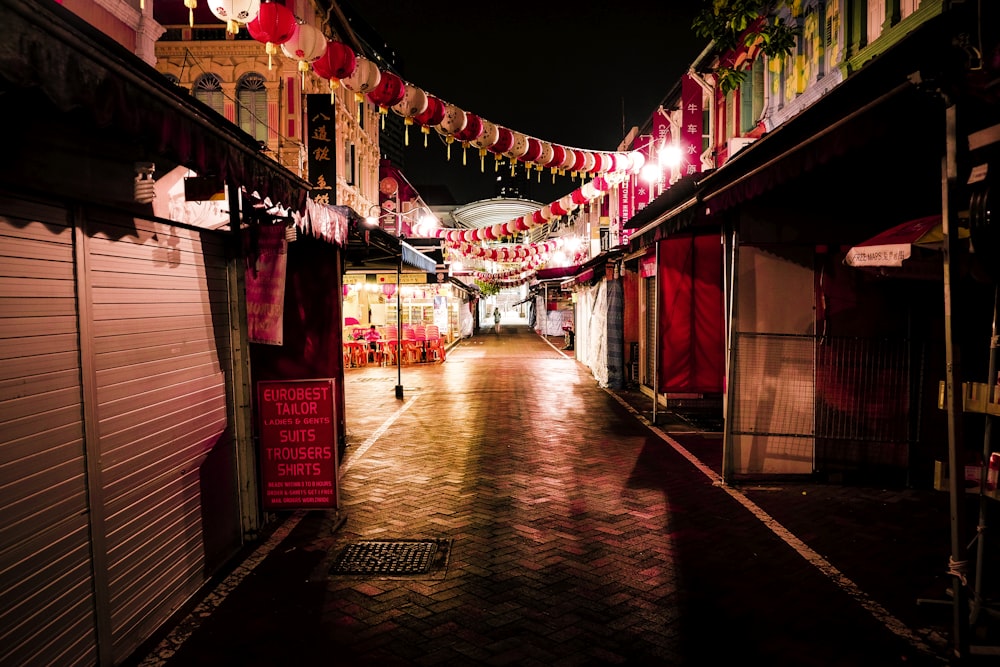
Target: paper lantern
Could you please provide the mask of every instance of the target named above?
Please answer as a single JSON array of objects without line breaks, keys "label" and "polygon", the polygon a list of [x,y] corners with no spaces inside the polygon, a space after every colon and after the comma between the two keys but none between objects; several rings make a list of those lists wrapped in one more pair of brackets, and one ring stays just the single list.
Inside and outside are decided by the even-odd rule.
[{"label": "paper lantern", "polygon": [[479,138],[483,131],[484,124],[482,119],[473,113],[465,112],[466,120],[465,126],[454,134],[456,139],[463,142],[472,142]]},{"label": "paper lantern", "polygon": [[563,171],[573,171],[573,168],[578,158],[578,152],[573,149],[565,148],[565,159],[559,164],[559,169]]},{"label": "paper lantern", "polygon": [[467,115],[465,111],[453,104],[445,104],[445,108],[444,115],[437,127],[438,132],[447,136],[452,136],[464,129],[467,123]]},{"label": "paper lantern", "polygon": [[559,169],[566,157],[566,148],[557,144],[550,144],[552,152],[552,154],[548,162],[542,163],[545,167],[550,168],[554,171]]},{"label": "paper lantern", "polygon": [[227,32],[234,34],[238,33],[239,25],[248,23],[258,16],[260,8],[260,0],[209,0],[209,8],[215,17],[227,23]]},{"label": "paper lantern", "polygon": [[299,61],[299,71],[304,73],[310,69],[310,64],[321,57],[327,47],[327,39],[320,29],[308,24],[299,24],[297,30],[294,35],[281,45],[282,52],[289,58]]},{"label": "paper lantern", "polygon": [[537,139],[533,137],[526,137],[526,148],[523,154],[518,159],[531,165],[541,153],[541,142]]},{"label": "paper lantern", "polygon": [[503,153],[505,156],[512,159],[518,159],[526,153],[528,149],[528,137],[521,133],[520,132],[512,131],[513,137],[512,143],[509,149]]},{"label": "paper lantern", "polygon": [[484,151],[490,148],[499,140],[500,128],[492,122],[480,118],[481,130],[478,137],[470,141],[472,145]]},{"label": "paper lantern", "polygon": [[257,16],[246,24],[248,33],[257,41],[265,44],[265,50],[269,58],[269,70],[272,66],[271,57],[278,52],[278,47],[289,40],[299,28],[293,12],[280,2],[264,2],[260,6]]},{"label": "paper lantern", "polygon": [[578,204],[573,200],[572,195],[566,195],[558,200],[561,207],[568,212],[571,212],[577,208]]},{"label": "paper lantern", "polygon": [[380,78],[378,83],[368,94],[368,99],[379,107],[380,113],[387,114],[389,108],[403,100],[406,90],[405,84],[401,78],[391,72],[386,71],[380,73]]},{"label": "paper lantern", "polygon": [[427,146],[427,135],[429,134],[430,128],[439,124],[443,120],[445,112],[445,105],[441,100],[428,94],[428,103],[426,109],[414,117],[414,121],[421,126],[421,130],[424,134],[424,145]]},{"label": "paper lantern", "polygon": [[559,216],[563,216],[568,214],[569,212],[568,210],[564,209],[559,201],[550,204],[551,210],[554,215]]},{"label": "paper lantern", "polygon": [[593,171],[596,161],[596,157],[594,153],[587,151],[583,151],[583,164],[575,171],[589,172]]},{"label": "paper lantern", "polygon": [[319,76],[330,81],[332,90],[338,85],[340,80],[352,74],[355,70],[357,61],[354,52],[342,42],[336,41],[328,41],[323,55],[312,63],[313,71]]},{"label": "paper lantern", "polygon": [[489,148],[490,151],[498,154],[505,154],[512,146],[514,142],[514,133],[506,127],[498,126],[498,136],[496,141]]},{"label": "paper lantern", "polygon": [[405,86],[403,97],[399,102],[391,106],[393,111],[407,120],[412,124],[414,118],[425,111],[428,106],[428,95],[420,88],[407,83]]},{"label": "paper lantern", "polygon": [[588,199],[586,197],[583,193],[581,188],[578,188],[571,193],[571,198],[573,203],[580,205],[587,203]]},{"label": "paper lantern", "polygon": [[646,162],[646,156],[640,151],[633,151],[628,154],[629,160],[629,171],[634,174],[640,173]]},{"label": "paper lantern", "polygon": [[381,73],[375,63],[363,56],[359,55],[356,58],[356,66],[354,71],[349,76],[342,78],[342,85],[347,89],[355,93],[355,101],[362,103],[364,99],[364,95],[377,87],[381,79]]},{"label": "paper lantern", "polygon": [[541,168],[549,165],[553,158],[554,152],[554,148],[552,144],[544,141],[540,141],[540,151],[534,162]]}]

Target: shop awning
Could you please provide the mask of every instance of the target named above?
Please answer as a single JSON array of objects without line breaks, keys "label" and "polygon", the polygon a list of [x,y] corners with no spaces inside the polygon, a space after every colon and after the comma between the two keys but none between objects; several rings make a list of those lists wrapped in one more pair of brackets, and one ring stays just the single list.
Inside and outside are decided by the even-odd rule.
[{"label": "shop awning", "polygon": [[377,227],[368,227],[355,213],[348,221],[348,241],[346,249],[348,268],[352,266],[384,270],[394,270],[398,262],[432,275],[437,269],[437,263],[435,259],[423,253],[402,239]]},{"label": "shop awning", "polygon": [[408,265],[421,270],[427,273],[435,273],[437,266],[435,260],[429,257],[404,241],[399,240],[402,262]]},{"label": "shop awning", "polygon": [[[862,269],[874,270],[881,275],[910,278],[940,278],[943,267],[943,259],[938,251],[943,250],[944,239],[941,215],[933,215],[908,221],[890,228],[850,248],[843,261],[846,265]],[[957,238],[964,241],[969,238],[969,228],[958,227]]]},{"label": "shop awning", "polygon": [[30,0],[4,0],[0,5],[0,19],[10,39],[0,40],[0,91],[4,91],[5,104],[19,104],[12,92],[40,91],[59,112],[81,114],[98,128],[114,128],[121,136],[131,138],[151,155],[164,158],[204,175],[212,175],[269,199],[273,204],[302,213],[310,184],[263,154],[257,140],[164,77],[156,69],[58,3],[41,3]]}]

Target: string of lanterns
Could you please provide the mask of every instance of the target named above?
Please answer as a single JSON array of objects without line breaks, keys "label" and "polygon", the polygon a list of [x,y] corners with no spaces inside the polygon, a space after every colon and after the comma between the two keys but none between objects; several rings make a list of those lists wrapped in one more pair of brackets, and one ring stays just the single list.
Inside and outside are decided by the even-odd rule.
[{"label": "string of lanterns", "polygon": [[[593,178],[567,195],[530,214],[502,223],[475,229],[438,229],[437,236],[470,252],[468,244],[509,238],[572,212],[580,206],[604,198],[610,189],[632,174],[639,174],[646,161],[641,151],[593,151],[545,141],[499,125],[428,93],[391,72],[380,70],[374,62],[356,53],[341,41],[327,39],[320,28],[299,21],[282,2],[254,0],[209,0],[212,13],[227,24],[227,30],[235,33],[243,24],[255,40],[264,44],[270,66],[278,48],[287,57],[298,62],[298,69],[303,75],[310,70],[329,82],[331,96],[339,85],[354,93],[360,112],[366,99],[375,106],[383,117],[391,110],[404,119],[405,143],[409,145],[409,128],[416,124],[424,136],[424,147],[432,129],[444,138],[450,161],[452,144],[460,144],[466,165],[466,150],[472,148],[478,151],[481,172],[485,170],[485,158],[492,153],[494,159],[494,170],[498,170],[504,157],[510,162],[512,177],[518,164],[522,164],[527,174],[548,170],[552,176],[570,174],[572,178]],[[529,259],[521,249],[504,251],[513,261]],[[191,22],[197,0],[183,0],[191,11]]]},{"label": "string of lanterns", "polygon": [[[264,44],[269,56],[276,54],[279,46],[286,57],[298,62],[299,72],[312,71],[329,82],[332,90],[341,85],[353,92],[358,103],[367,100],[376,105],[380,113],[387,114],[390,109],[403,118],[405,126],[417,125],[426,136],[433,129],[443,136],[449,147],[457,141],[464,149],[476,147],[482,160],[491,153],[498,165],[503,156],[509,159],[513,169],[519,161],[526,169],[541,172],[547,169],[554,175],[569,173],[574,177],[597,176],[621,171],[638,172],[646,160],[640,151],[596,151],[566,146],[542,140],[494,123],[426,92],[389,71],[381,71],[373,61],[355,53],[342,42],[327,39],[319,28],[298,21],[293,12],[280,1],[242,0],[209,0],[212,13],[227,24],[227,29],[234,31],[244,24],[252,38]],[[197,0],[183,0],[193,13]]]}]

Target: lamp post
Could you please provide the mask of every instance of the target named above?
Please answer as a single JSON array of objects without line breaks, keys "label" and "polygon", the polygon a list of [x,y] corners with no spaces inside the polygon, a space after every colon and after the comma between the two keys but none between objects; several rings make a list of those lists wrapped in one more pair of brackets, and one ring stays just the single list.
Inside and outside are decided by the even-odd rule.
[{"label": "lamp post", "polygon": [[[424,205],[405,212],[397,210],[393,211],[385,211],[382,206],[372,205],[369,209],[365,222],[371,227],[381,227],[382,220],[391,216],[395,221],[394,235],[402,241],[404,237],[401,224],[404,217],[416,214],[419,211],[423,211],[423,215],[414,223],[409,224],[415,228],[425,226],[429,227],[438,222]],[[402,248],[396,261],[396,280],[397,358],[397,384],[395,388],[395,398],[404,399],[404,392],[401,377],[403,328],[401,299]]]}]

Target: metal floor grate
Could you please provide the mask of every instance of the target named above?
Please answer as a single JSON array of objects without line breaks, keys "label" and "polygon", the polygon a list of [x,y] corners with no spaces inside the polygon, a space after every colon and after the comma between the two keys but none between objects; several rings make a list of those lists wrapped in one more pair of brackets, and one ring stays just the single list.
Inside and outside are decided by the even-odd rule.
[{"label": "metal floor grate", "polygon": [[342,550],[330,570],[330,574],[378,574],[382,575],[423,574],[428,572],[435,560],[435,556],[438,550],[438,542],[432,541],[395,540],[393,541],[366,541],[350,544]]}]

